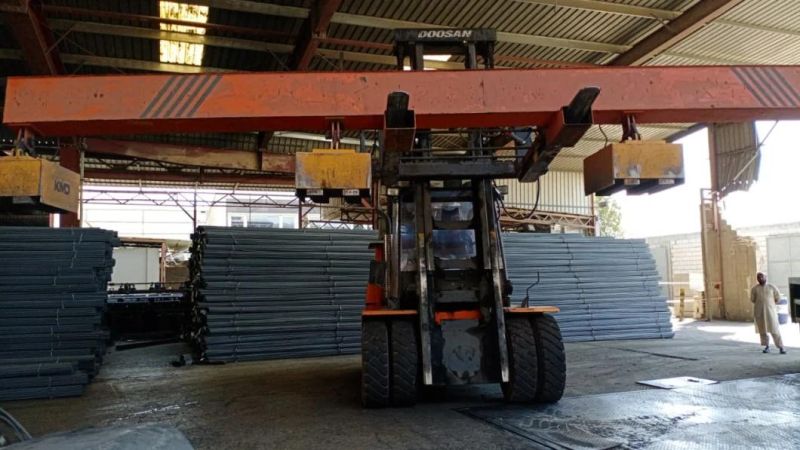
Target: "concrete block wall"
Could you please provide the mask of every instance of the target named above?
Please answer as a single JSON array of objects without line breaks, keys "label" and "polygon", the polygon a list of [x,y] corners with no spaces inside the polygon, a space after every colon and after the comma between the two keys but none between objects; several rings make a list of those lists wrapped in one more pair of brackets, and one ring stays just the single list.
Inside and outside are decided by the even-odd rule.
[{"label": "concrete block wall", "polygon": [[[664,278],[664,282],[679,282],[685,280],[685,274],[694,273],[703,275],[703,262],[701,238],[699,233],[685,234],[654,237],[645,239],[652,249],[661,248],[667,248],[669,252],[669,273]],[[756,266],[758,271],[764,271],[769,277],[768,268],[768,252],[767,241],[771,236],[794,235],[800,234],[800,223],[776,224],[775,225],[743,228],[735,230],[739,237],[752,239],[756,245]],[[673,299],[677,298],[678,285],[671,285],[670,293]],[[686,295],[690,295],[694,292],[689,290]]]},{"label": "concrete block wall", "polygon": [[672,270],[673,274],[679,273],[683,274],[694,273],[703,273],[702,251],[701,240],[699,235],[692,237],[685,237],[674,241],[670,243],[670,249],[672,257]]},{"label": "concrete block wall", "polygon": [[[651,248],[662,247],[668,248],[670,257],[670,273],[666,275],[662,281],[669,282],[674,282],[687,278],[689,273],[703,274],[702,248],[700,234],[689,234],[647,238],[646,241]],[[679,291],[676,289],[670,289],[673,293],[672,298]]]}]

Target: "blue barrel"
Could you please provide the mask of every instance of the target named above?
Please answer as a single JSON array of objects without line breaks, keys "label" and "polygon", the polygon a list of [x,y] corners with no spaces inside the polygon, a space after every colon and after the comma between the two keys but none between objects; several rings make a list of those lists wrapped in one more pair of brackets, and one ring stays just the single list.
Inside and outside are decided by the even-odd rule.
[{"label": "blue barrel", "polygon": [[778,320],[780,325],[784,325],[788,323],[790,315],[789,310],[789,304],[787,298],[782,296],[779,300],[777,304]]}]

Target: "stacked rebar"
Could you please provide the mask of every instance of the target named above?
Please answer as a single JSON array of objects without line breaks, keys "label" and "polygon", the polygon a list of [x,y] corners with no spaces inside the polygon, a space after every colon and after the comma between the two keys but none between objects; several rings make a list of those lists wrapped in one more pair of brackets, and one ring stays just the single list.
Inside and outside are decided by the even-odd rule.
[{"label": "stacked rebar", "polygon": [[193,291],[194,340],[201,359],[211,362],[220,362],[358,353],[360,346],[360,319],[372,254],[368,244],[376,239],[374,232],[239,228],[199,227],[193,237],[192,258],[190,263]]},{"label": "stacked rebar", "polygon": [[[376,239],[374,232],[200,227],[193,236],[192,260],[194,340],[201,358],[211,362],[331,355],[357,352],[360,344],[360,317],[372,254],[367,245]],[[666,299],[661,295],[655,263],[644,241],[586,237],[572,234],[511,234],[503,238],[509,276],[514,286],[513,302],[518,305],[525,296],[527,287],[539,280],[530,290],[530,305],[556,305],[562,310],[557,316],[565,341],[665,338],[673,336]]]},{"label": "stacked rebar", "polygon": [[97,372],[103,356],[108,335],[102,324],[107,295],[106,290],[114,265],[112,251],[119,243],[115,232],[97,229],[21,227],[0,227],[0,400],[46,398],[80,395],[90,380]]},{"label": "stacked rebar", "polygon": [[651,254],[644,240],[635,240],[589,237],[573,234],[537,234],[506,233],[503,240],[509,275],[514,287],[513,302],[518,304],[526,295],[526,288],[539,281],[529,292],[531,305],[551,305],[561,307],[561,312],[556,315],[565,341],[580,341],[626,339],[669,338],[673,335],[667,303],[658,286],[660,278]]}]

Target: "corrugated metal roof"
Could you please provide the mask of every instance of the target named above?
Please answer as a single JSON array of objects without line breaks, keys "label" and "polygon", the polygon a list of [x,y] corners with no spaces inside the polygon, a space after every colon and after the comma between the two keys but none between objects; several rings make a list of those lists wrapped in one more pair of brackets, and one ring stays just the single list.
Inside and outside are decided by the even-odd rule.
[{"label": "corrugated metal roof", "polygon": [[[425,0],[397,1],[355,0],[343,2],[340,12],[454,27],[479,27],[494,28],[502,32],[527,34],[625,45],[654,22],[649,19],[523,2],[502,0],[445,0],[433,2]],[[679,9],[687,1],[625,1],[621,3],[668,9]],[[353,30],[358,33],[363,33],[359,26]],[[370,37],[356,34],[360,37]]]},{"label": "corrugated metal roof", "polygon": [[718,185],[716,189],[720,191],[722,197],[737,190],[748,190],[752,183],[758,179],[760,160],[760,148],[755,123],[713,124],[709,126],[709,134],[714,143],[713,147],[716,152],[717,180]]},{"label": "corrugated metal roof", "polygon": [[[203,63],[204,66],[248,71],[275,71],[288,70],[286,64],[287,54],[280,54],[206,45]],[[278,33],[286,33],[286,38],[278,35],[271,38],[270,42],[281,44],[292,44],[294,40],[291,36],[298,36],[303,20],[248,13],[211,7],[209,14],[209,22],[211,23],[262,30],[269,30]],[[207,30],[207,36],[238,37],[233,33],[215,30]],[[298,2],[284,2],[292,5]]]},{"label": "corrugated metal roof", "polygon": [[[438,1],[416,0],[399,2],[395,1],[357,0],[345,1],[340,9],[343,13],[378,17],[425,24],[455,27],[495,28],[500,32],[534,35],[555,38],[629,46],[659,27],[659,22],[652,19],[516,1],[500,0]],[[496,54],[527,58],[588,63],[602,63],[609,58],[607,53],[585,50],[522,44],[507,42],[499,42],[496,48]],[[393,35],[390,29],[332,23],[328,34],[335,38],[391,44]],[[640,1],[616,1],[615,3],[681,11],[694,1]],[[322,45],[325,48],[350,51],[365,51],[356,47]],[[516,67],[531,67],[537,65],[517,62],[504,64]],[[389,51],[369,50],[369,53],[390,55]]]}]

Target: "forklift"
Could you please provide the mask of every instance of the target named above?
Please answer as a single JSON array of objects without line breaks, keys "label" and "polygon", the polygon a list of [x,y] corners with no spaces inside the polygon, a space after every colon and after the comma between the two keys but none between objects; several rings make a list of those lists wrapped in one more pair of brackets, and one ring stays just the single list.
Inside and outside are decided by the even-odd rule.
[{"label": "forklift", "polygon": [[[535,128],[417,129],[407,92],[388,92],[381,143],[369,158],[353,150],[336,150],[341,127],[332,121],[330,134],[335,148],[297,154],[296,180],[297,196],[323,202],[332,197],[343,197],[348,203],[358,203],[365,192],[372,198],[362,200],[376,211],[375,226],[381,239],[375,243],[365,309],[362,315],[362,403],[366,408],[414,405],[421,387],[494,383],[500,383],[506,401],[552,403],[562,398],[566,378],[565,355],[559,326],[552,314],[559,308],[548,306],[510,306],[512,287],[507,275],[499,219],[502,194],[493,180],[513,177],[531,183],[539,178],[562,147],[574,145],[591,125],[591,105],[600,90],[585,88],[562,111],[564,123],[559,136],[550,136]],[[426,55],[447,55],[462,61],[466,70],[493,70],[496,31],[487,29],[447,30],[396,29],[395,46],[398,70],[425,70]],[[462,141],[456,149],[439,143],[454,136]]]}]

